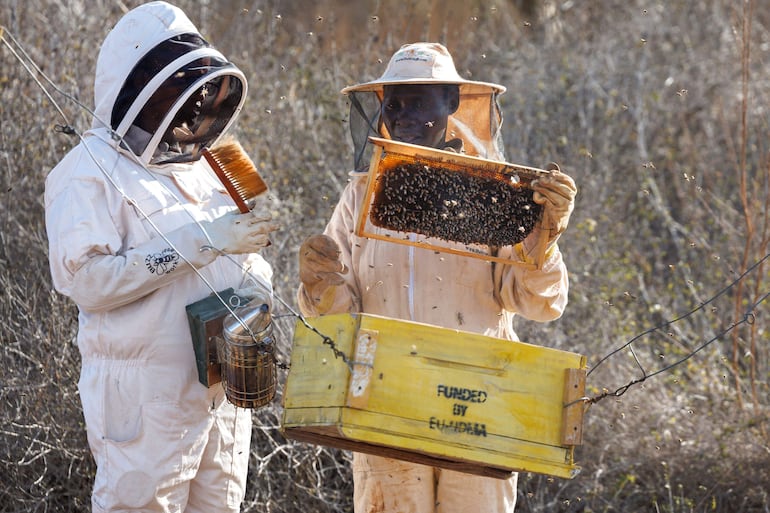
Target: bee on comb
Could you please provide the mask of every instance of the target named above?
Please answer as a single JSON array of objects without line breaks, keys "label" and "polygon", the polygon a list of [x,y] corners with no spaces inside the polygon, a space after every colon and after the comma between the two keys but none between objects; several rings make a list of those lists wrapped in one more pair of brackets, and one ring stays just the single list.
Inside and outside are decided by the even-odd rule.
[{"label": "bee on comb", "polygon": [[400,162],[377,177],[371,208],[371,221],[376,226],[400,232],[412,232],[449,241],[471,244],[482,244],[492,246],[506,246],[521,242],[532,230],[541,216],[541,206],[532,200],[533,192],[523,180],[517,183],[504,176],[488,176],[468,170],[457,170],[438,164],[415,161],[404,163]]},{"label": "bee on comb", "polygon": [[211,148],[206,148],[201,152],[230,195],[242,213],[246,213],[251,210],[254,200],[269,189],[267,185],[258,172],[256,167],[239,142],[230,137]]},{"label": "bee on comb", "polygon": [[550,175],[551,171],[375,137],[368,137],[373,147],[366,188],[355,230],[357,236],[364,237],[507,264],[538,270],[544,264],[547,239],[540,231],[530,258],[520,261],[499,254],[493,249],[517,244],[541,226],[543,207],[534,201],[533,180]]}]

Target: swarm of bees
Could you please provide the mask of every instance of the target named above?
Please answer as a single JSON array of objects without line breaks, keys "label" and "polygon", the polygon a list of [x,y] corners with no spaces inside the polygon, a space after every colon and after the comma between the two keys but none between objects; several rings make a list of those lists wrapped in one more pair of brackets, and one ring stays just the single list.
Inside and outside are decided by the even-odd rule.
[{"label": "swarm of bees", "polygon": [[476,175],[436,166],[419,163],[402,163],[378,175],[370,211],[370,219],[373,225],[395,231],[416,233],[453,242],[494,246],[506,246],[520,242],[532,231],[540,217],[542,207],[534,202],[532,189],[514,179]]}]

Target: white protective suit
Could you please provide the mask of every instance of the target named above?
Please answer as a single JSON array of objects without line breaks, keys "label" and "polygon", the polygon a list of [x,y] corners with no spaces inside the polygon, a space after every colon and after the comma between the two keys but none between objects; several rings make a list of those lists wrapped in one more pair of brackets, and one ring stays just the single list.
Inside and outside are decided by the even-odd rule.
[{"label": "white protective suit", "polygon": [[[341,251],[340,259],[348,271],[341,275],[346,283],[326,290],[321,299],[311,297],[304,284],[299,287],[298,300],[301,311],[308,316],[350,312],[361,312],[477,333],[508,340],[518,340],[512,326],[515,314],[534,321],[551,321],[561,316],[568,300],[568,275],[558,244],[552,242],[541,270],[498,263],[406,245],[355,236],[355,232],[366,191],[367,173],[354,171],[323,233],[336,241]],[[505,479],[488,478],[362,453],[354,453],[353,467],[355,513],[512,513],[515,507],[517,474]],[[496,146],[497,131],[501,122],[496,113],[495,92],[505,90],[500,86],[462,80],[456,74],[451,58],[442,46],[421,44],[407,45],[394,55],[384,75],[376,81],[342,90],[352,96],[351,127],[355,149],[356,168],[361,168],[365,135],[386,136],[379,120],[379,103],[374,94],[382,95],[382,84],[417,83],[461,83],[461,107],[449,120],[456,127],[460,126],[462,114],[466,121],[476,115],[477,138],[461,137],[469,151],[502,160]],[[497,256],[515,261],[534,263],[535,234],[514,246],[499,248]],[[370,226],[377,233],[397,238],[406,234]],[[352,124],[356,114],[365,119],[357,127]],[[372,96],[362,99],[353,96],[372,91]],[[491,251],[485,246],[475,246],[476,251]],[[486,145],[470,146],[477,141],[487,141]],[[356,134],[360,127],[369,134]],[[460,128],[453,128],[453,135],[460,134]],[[458,244],[456,249],[468,249]],[[475,125],[467,121],[463,126]]]},{"label": "white protective suit", "polygon": [[[157,75],[145,77],[135,96],[123,94],[136,65],[149,51],[176,36],[199,33],[182,11],[161,1],[140,6],[123,17],[105,39],[98,58],[95,85],[95,121],[80,143],[51,172],[46,180],[45,201],[51,274],[57,290],[73,299],[79,308],[78,346],[83,359],[79,387],[89,442],[97,467],[92,499],[93,511],[222,512],[237,512],[244,497],[251,436],[251,411],[236,408],[226,400],[221,383],[208,388],[199,383],[185,306],[218,291],[254,280],[269,289],[272,269],[258,254],[225,256],[207,247],[213,243],[198,221],[210,221],[236,208],[220,182],[198,155],[171,158],[157,142],[184,98],[210,78],[223,77],[233,88],[222,119],[209,119],[207,141],[215,139],[233,122],[245,99],[246,83],[242,73],[209,45],[177,45],[171,60],[161,51],[154,64]],[[143,135],[131,122],[160,84],[186,76],[181,69],[194,70],[195,84],[180,91],[180,98],[154,133]],[[127,141],[132,130],[140,135],[131,139],[133,153],[112,138],[108,123]],[[116,117],[116,97],[124,96],[123,108]],[[199,66],[214,61],[214,66]]]}]

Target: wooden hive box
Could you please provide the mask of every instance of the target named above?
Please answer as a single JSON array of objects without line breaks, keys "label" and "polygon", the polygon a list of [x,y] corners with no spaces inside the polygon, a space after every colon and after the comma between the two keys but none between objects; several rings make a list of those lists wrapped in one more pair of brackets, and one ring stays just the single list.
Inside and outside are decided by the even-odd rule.
[{"label": "wooden hive box", "polygon": [[582,442],[585,357],[578,354],[428,325],[365,314],[339,314],[306,319],[310,325],[329,338],[351,362],[349,367],[318,334],[298,321],[295,331],[290,369],[284,389],[282,431],[287,438],[349,450],[386,456],[480,475],[505,478],[513,471],[527,471],[572,479],[580,470],[574,461],[574,447]]}]

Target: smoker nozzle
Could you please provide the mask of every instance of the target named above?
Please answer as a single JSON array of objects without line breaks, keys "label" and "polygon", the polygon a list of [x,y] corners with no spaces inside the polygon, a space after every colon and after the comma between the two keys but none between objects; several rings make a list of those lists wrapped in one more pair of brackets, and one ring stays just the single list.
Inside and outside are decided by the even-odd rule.
[{"label": "smoker nozzle", "polygon": [[[223,322],[223,333],[226,339],[242,342],[252,341],[252,334],[259,339],[261,339],[261,335],[271,328],[271,320],[270,303],[265,301],[265,298],[255,298],[245,306],[234,310],[237,317],[232,314],[227,315]],[[260,340],[254,340],[255,343]]]}]

